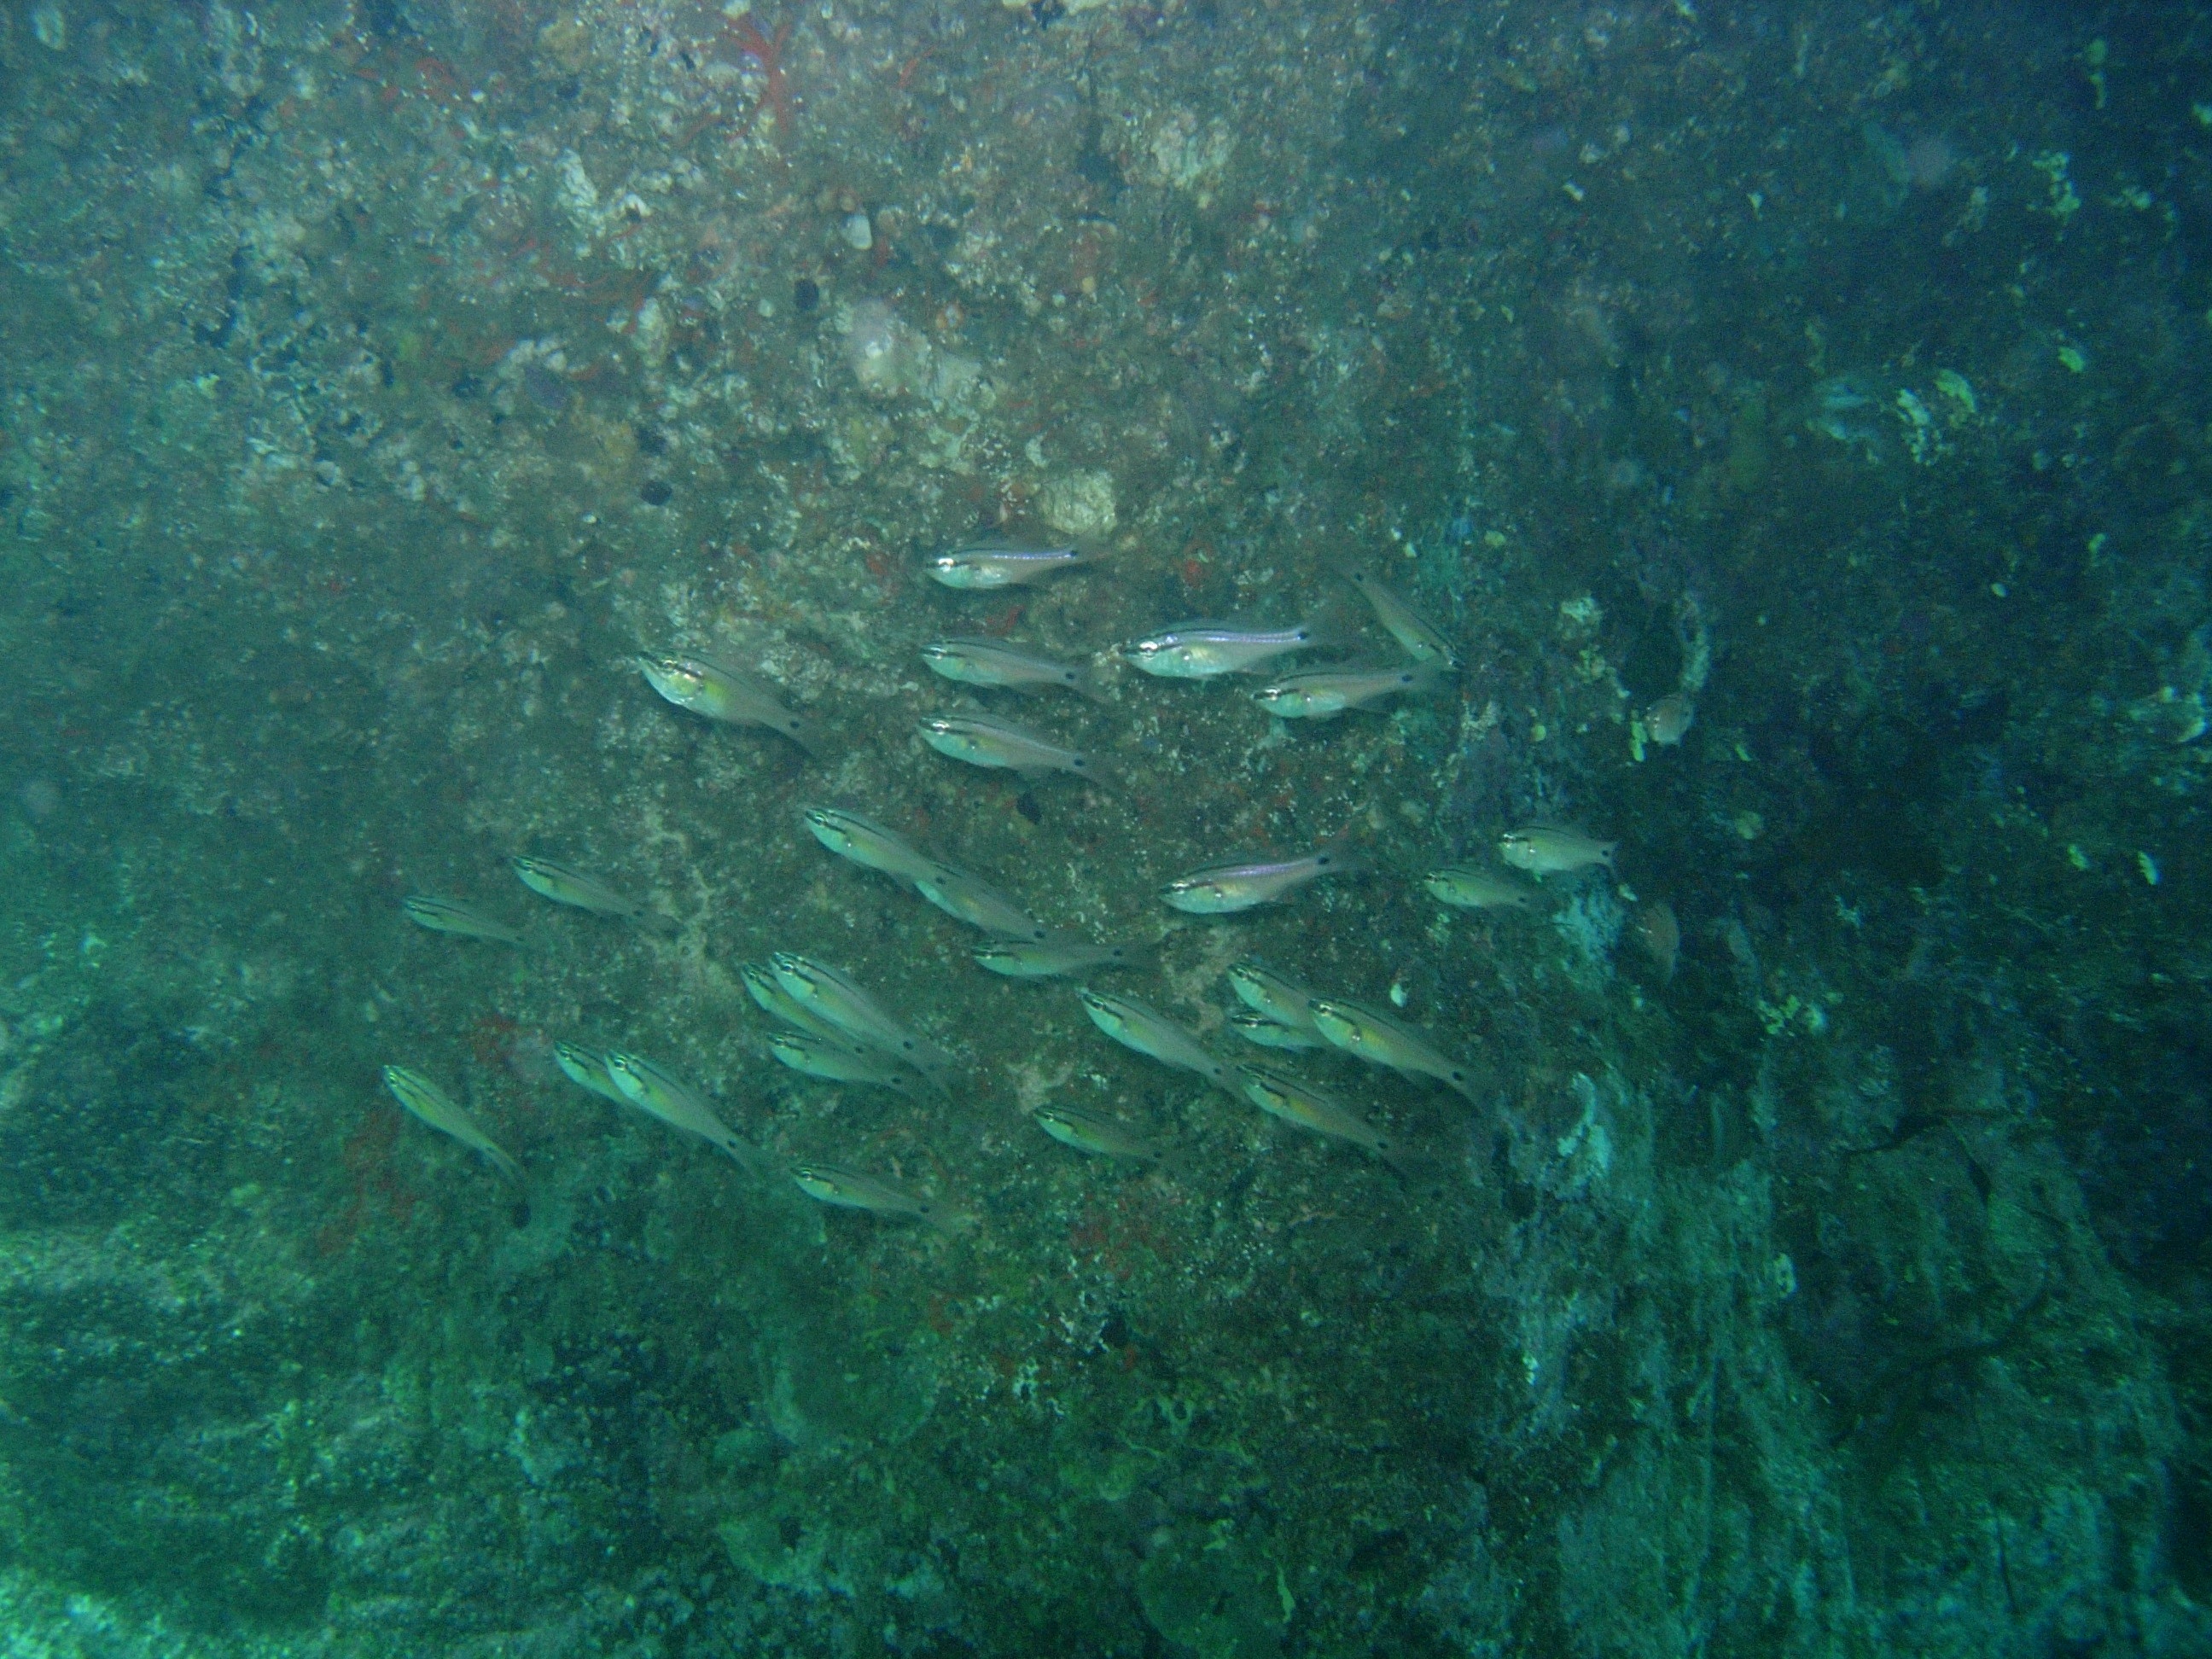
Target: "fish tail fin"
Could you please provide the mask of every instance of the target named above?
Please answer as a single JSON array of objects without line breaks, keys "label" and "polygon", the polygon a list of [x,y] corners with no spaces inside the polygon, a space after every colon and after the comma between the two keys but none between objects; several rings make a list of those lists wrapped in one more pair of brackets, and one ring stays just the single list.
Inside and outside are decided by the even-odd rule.
[{"label": "fish tail fin", "polygon": [[826,757],[827,750],[819,722],[810,714],[793,713],[775,720],[773,728],[789,739],[811,760],[820,761]]},{"label": "fish tail fin", "polygon": [[1095,704],[1104,705],[1111,701],[1107,695],[1093,664],[1085,663],[1077,665],[1072,677],[1066,683],[1068,687],[1087,701]]},{"label": "fish tail fin", "polygon": [[642,930],[657,938],[672,940],[680,935],[684,926],[679,920],[663,912],[652,909],[641,909],[634,919]]},{"label": "fish tail fin", "polygon": [[526,1191],[524,1173],[518,1161],[502,1148],[486,1140],[480,1149],[487,1160],[520,1193]]},{"label": "fish tail fin", "polygon": [[1437,1079],[1478,1108],[1487,1107],[1494,1100],[1499,1079],[1488,1066],[1462,1064],[1454,1067],[1453,1074]]},{"label": "fish tail fin", "polygon": [[980,1218],[975,1213],[933,1201],[918,1213],[918,1218],[942,1236],[956,1237],[980,1224]]},{"label": "fish tail fin", "polygon": [[1345,593],[1333,591],[1301,624],[1308,636],[1305,649],[1332,649],[1349,646],[1359,624],[1358,617]]},{"label": "fish tail fin", "polygon": [[1072,774],[1116,796],[1126,797],[1128,793],[1127,787],[1116,769],[1093,754],[1086,753],[1081,757],[1082,765],[1071,769]]},{"label": "fish tail fin", "polygon": [[1410,678],[1403,689],[1407,695],[1416,696],[1431,695],[1457,678],[1458,664],[1448,659],[1434,659],[1409,665],[1405,672]]},{"label": "fish tail fin", "polygon": [[1157,964],[1159,947],[1152,944],[1132,943],[1114,945],[1113,949],[1118,953],[1107,966],[1142,972],[1150,970]]},{"label": "fish tail fin", "polygon": [[1409,1191],[1429,1192],[1444,1186],[1450,1174],[1450,1163],[1433,1153],[1413,1150],[1395,1142],[1370,1148],[1376,1158],[1386,1165]]},{"label": "fish tail fin", "polygon": [[1316,857],[1328,859],[1327,873],[1335,876],[1357,876],[1372,873],[1377,867],[1373,854],[1352,828],[1346,827],[1322,844],[1316,851]]},{"label": "fish tail fin", "polygon": [[722,1150],[742,1168],[755,1176],[765,1176],[774,1173],[775,1164],[763,1151],[744,1137],[732,1133],[720,1144]]}]

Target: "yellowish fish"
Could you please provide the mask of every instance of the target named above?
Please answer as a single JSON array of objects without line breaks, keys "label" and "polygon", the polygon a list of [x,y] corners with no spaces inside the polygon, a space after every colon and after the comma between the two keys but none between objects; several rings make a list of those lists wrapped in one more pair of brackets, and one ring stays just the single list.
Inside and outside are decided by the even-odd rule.
[{"label": "yellowish fish", "polygon": [[976,1218],[912,1190],[862,1173],[823,1164],[804,1162],[791,1166],[789,1176],[805,1195],[826,1205],[889,1215],[910,1217],[950,1237],[975,1225]]},{"label": "yellowish fish", "polygon": [[1261,1047],[1285,1052],[1328,1048],[1331,1045],[1310,1026],[1301,1029],[1279,1024],[1249,1008],[1240,1008],[1228,1014],[1226,1024],[1230,1029],[1245,1040]]},{"label": "yellowish fish", "polygon": [[789,997],[846,1037],[907,1062],[939,1084],[953,1062],[951,1054],[899,1023],[870,994],[841,970],[793,953],[781,952],[771,957],[769,966],[778,984]]},{"label": "yellowish fish", "polygon": [[798,1073],[823,1081],[884,1086],[902,1093],[912,1093],[910,1082],[896,1060],[842,1038],[824,1036],[801,1030],[780,1030],[769,1038],[769,1053],[780,1063]]},{"label": "yellowish fish", "polygon": [[945,586],[963,591],[990,591],[1031,584],[1095,562],[1101,556],[1071,544],[1033,544],[986,540],[933,556],[927,564],[930,577]]},{"label": "yellowish fish", "polygon": [[1411,1169],[1396,1139],[1376,1127],[1322,1091],[1273,1068],[1248,1065],[1238,1067],[1246,1097],[1267,1113],[1297,1127],[1358,1146],[1388,1164],[1402,1178],[1411,1179]]},{"label": "yellowish fish", "polygon": [[1048,938],[1049,930],[1024,910],[1015,900],[980,877],[949,864],[936,864],[915,878],[915,890],[927,902],[955,919],[989,934],[1034,942]]},{"label": "yellowish fish", "polygon": [[1248,1008],[1275,1024],[1310,1033],[1313,1029],[1310,1009],[1314,994],[1308,987],[1256,960],[1248,957],[1232,964],[1225,973],[1232,989]]},{"label": "yellowish fish", "polygon": [[1403,667],[1323,669],[1284,677],[1252,696],[1269,713],[1283,719],[1328,720],[1349,710],[1370,708],[1395,695],[1424,695],[1442,684],[1450,671],[1444,663],[1418,663]]},{"label": "yellowish fish", "polygon": [[653,690],[667,702],[719,723],[764,727],[790,738],[812,757],[822,752],[814,723],[810,718],[789,708],[763,683],[712,657],[694,653],[656,653],[639,657],[637,665]]},{"label": "yellowish fish", "polygon": [[923,741],[946,757],[982,768],[1012,769],[1029,778],[1059,770],[1096,782],[1109,782],[1103,765],[1091,755],[1062,746],[1026,726],[985,715],[933,715],[919,723]]},{"label": "yellowish fish", "polygon": [[1283,859],[1231,860],[1208,865],[1170,880],[1163,890],[1164,900],[1170,907],[1189,914],[1209,915],[1231,914],[1281,899],[1297,888],[1322,878],[1360,874],[1370,867],[1367,860],[1336,843],[1303,855]]},{"label": "yellowish fish", "polygon": [[459,937],[483,939],[520,946],[523,942],[517,929],[489,915],[464,902],[427,895],[411,895],[402,901],[402,910],[410,919],[428,930]]},{"label": "yellowish fish", "polygon": [[1142,672],[1160,678],[1204,679],[1232,673],[1257,672],[1268,662],[1293,653],[1326,647],[1338,642],[1330,612],[1291,628],[1265,630],[1209,621],[1186,622],[1123,647],[1126,659]]},{"label": "yellowish fish", "polygon": [[1077,994],[1093,1024],[1112,1040],[1170,1066],[1198,1073],[1231,1094],[1237,1092],[1229,1067],[1209,1052],[1195,1034],[1135,998],[1098,993],[1085,988]]},{"label": "yellowish fish", "polygon": [[603,1054],[566,1041],[556,1042],[554,1050],[556,1063],[570,1082],[618,1105],[629,1106],[629,1098],[615,1084],[607,1069]]},{"label": "yellowish fish", "polygon": [[516,875],[530,890],[555,902],[594,913],[631,921],[658,933],[672,935],[681,926],[672,919],[613,889],[598,878],[548,860],[518,854],[509,860]]},{"label": "yellowish fish", "polygon": [[1499,840],[1499,856],[1507,865],[1538,877],[1571,873],[1595,866],[1612,870],[1618,842],[1598,841],[1576,830],[1549,826],[1530,826],[1505,833]]},{"label": "yellowish fish", "polygon": [[1034,1109],[1031,1115],[1042,1129],[1057,1141],[1085,1153],[1135,1163],[1162,1164],[1164,1157],[1157,1145],[1109,1116],[1079,1107],[1048,1103]]},{"label": "yellowish fish", "polygon": [[1426,1076],[1446,1085],[1478,1105],[1482,1103],[1474,1068],[1446,1054],[1413,1029],[1378,1011],[1347,1000],[1322,997],[1313,1000],[1311,1011],[1316,1030],[1329,1043],[1364,1060],[1405,1073]]},{"label": "yellowish fish", "polygon": [[382,1078],[389,1091],[408,1112],[434,1128],[458,1140],[490,1162],[503,1176],[520,1187],[524,1180],[518,1162],[491,1139],[473,1115],[422,1073],[404,1066],[387,1065],[382,1068]]},{"label": "yellowish fish", "polygon": [[823,847],[844,858],[908,884],[935,867],[939,862],[893,830],[857,812],[837,807],[812,807],[805,810],[802,817],[809,831]]},{"label": "yellowish fish", "polygon": [[1128,945],[1100,945],[1078,939],[1048,937],[1039,940],[1004,939],[977,949],[973,955],[979,966],[1008,978],[1043,979],[1085,970],[1149,967],[1154,954],[1148,947]]},{"label": "yellowish fish", "polygon": [[1460,665],[1458,655],[1443,633],[1424,617],[1401,596],[1364,568],[1347,571],[1345,579],[1367,599],[1379,623],[1408,655],[1418,662],[1434,662],[1453,670]]},{"label": "yellowish fish", "polygon": [[789,1025],[809,1033],[842,1040],[843,1032],[786,992],[769,963],[748,963],[741,965],[740,975],[749,995],[763,1012]]},{"label": "yellowish fish", "polygon": [[764,1152],[730,1128],[714,1112],[702,1096],[647,1060],[623,1051],[609,1051],[604,1061],[611,1079],[629,1103],[673,1127],[703,1139],[755,1175],[769,1174],[771,1166]]},{"label": "yellowish fish", "polygon": [[1102,699],[1088,665],[1066,663],[991,639],[957,638],[925,644],[921,653],[927,665],[941,677],[971,686],[1024,692],[1055,687],[1071,690],[1094,701]]},{"label": "yellowish fish", "polygon": [[1507,877],[1472,866],[1455,866],[1431,872],[1422,878],[1425,890],[1438,902],[1462,909],[1532,908],[1537,895],[1523,884]]}]

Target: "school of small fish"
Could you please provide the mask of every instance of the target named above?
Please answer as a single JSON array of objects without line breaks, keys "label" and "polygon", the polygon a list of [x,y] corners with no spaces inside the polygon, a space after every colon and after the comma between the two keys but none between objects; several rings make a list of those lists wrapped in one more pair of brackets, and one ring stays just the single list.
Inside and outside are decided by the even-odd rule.
[{"label": "school of small fish", "polygon": [[[1284,1065],[1282,1056],[1342,1054],[1488,1106],[1500,1091],[1489,1066],[1390,1013],[1324,992],[1249,957],[1227,968],[1227,1031],[1273,1058],[1224,1060],[1192,1028],[1137,995],[1079,982],[1075,998],[1102,1036],[1292,1127],[1371,1155],[1410,1185],[1435,1167],[1400,1138]],[[1151,677],[1199,681],[1231,675],[1271,675],[1253,699],[1277,720],[1321,720],[1449,690],[1463,660],[1447,635],[1368,569],[1340,573],[1405,656],[1401,663],[1350,662],[1276,672],[1284,658],[1352,647],[1351,620],[1333,603],[1294,626],[1268,629],[1202,620],[1178,623],[1119,648],[1122,661]],[[739,968],[746,994],[775,1024],[762,1043],[771,1061],[817,1081],[952,1102],[959,1060],[838,966],[791,951]],[[880,876],[982,934],[973,959],[983,970],[1019,981],[1144,973],[1155,965],[1152,942],[1098,940],[1054,932],[990,878],[848,806],[806,807],[799,825],[827,851]],[[710,1097],[641,1054],[563,1040],[552,1048],[558,1071],[580,1089],[708,1144],[757,1180],[779,1176],[819,1204],[915,1221],[949,1236],[976,1224],[977,1215],[898,1181],[811,1158],[784,1163],[731,1125]],[[1545,899],[1537,882],[1613,868],[1617,845],[1565,825],[1537,823],[1505,830],[1496,842],[1497,866],[1454,864],[1420,875],[1420,889],[1442,906],[1476,911],[1534,910]],[[644,681],[666,702],[709,721],[775,732],[818,760],[825,751],[815,720],[769,684],[706,651],[645,651],[633,659]],[[1159,898],[1175,911],[1211,917],[1291,901],[1310,884],[1374,875],[1372,860],[1342,838],[1300,853],[1222,857],[1168,881]],[[918,735],[939,754],[972,765],[1119,787],[1103,761],[1029,726],[972,708],[924,717]],[[952,635],[922,647],[924,665],[954,685],[1028,696],[1059,689],[1104,702],[1091,663],[1065,661],[1000,639]],[[1085,546],[986,540],[929,559],[926,574],[956,592],[988,592],[1041,582],[1101,560]],[[685,924],[607,878],[531,853],[509,860],[520,884],[546,901],[674,939]],[[1142,1127],[1058,1099],[1028,1112],[1043,1134],[1079,1152],[1176,1176],[1181,1158]],[[390,1094],[415,1118],[466,1146],[526,1192],[525,1170],[474,1113],[422,1072],[393,1063],[382,1071]],[[400,908],[419,927],[453,938],[531,948],[526,929],[463,897],[413,893]],[[1670,976],[1680,940],[1671,910],[1660,902],[1639,911],[1636,936]],[[1689,717],[1662,704],[1651,716],[1654,742],[1679,744]]]}]

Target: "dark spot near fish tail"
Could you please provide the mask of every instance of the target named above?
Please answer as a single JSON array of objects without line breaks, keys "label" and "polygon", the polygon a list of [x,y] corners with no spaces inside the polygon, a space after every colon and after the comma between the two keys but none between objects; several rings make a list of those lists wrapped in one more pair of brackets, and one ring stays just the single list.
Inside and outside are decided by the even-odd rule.
[{"label": "dark spot near fish tail", "polygon": [[812,313],[820,303],[821,291],[817,283],[811,278],[801,276],[793,284],[793,305],[801,315]]},{"label": "dark spot near fish tail", "polygon": [[644,504],[656,507],[665,506],[672,499],[673,489],[665,480],[654,478],[647,480],[640,488],[639,495]]},{"label": "dark spot near fish tail", "polygon": [[1033,792],[1025,790],[1016,798],[1014,804],[1016,810],[1029,822],[1033,824],[1041,823],[1042,815],[1041,805]]}]

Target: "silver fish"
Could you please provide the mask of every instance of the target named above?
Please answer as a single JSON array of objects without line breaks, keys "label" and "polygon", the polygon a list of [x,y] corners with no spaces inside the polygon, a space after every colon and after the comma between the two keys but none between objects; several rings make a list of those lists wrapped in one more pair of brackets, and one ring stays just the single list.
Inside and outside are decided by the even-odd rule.
[{"label": "silver fish", "polygon": [[657,932],[673,934],[681,926],[676,921],[617,890],[599,879],[550,860],[520,854],[511,857],[511,866],[519,879],[533,891],[559,904],[631,921]]},{"label": "silver fish", "polygon": [[1178,623],[1156,635],[1133,642],[1124,648],[1124,656],[1138,669],[1157,677],[1198,679],[1255,671],[1282,655],[1333,644],[1335,639],[1321,617],[1291,628],[1271,630],[1241,628],[1224,623],[1200,621]]},{"label": "silver fish", "polygon": [[1087,1153],[1133,1162],[1158,1164],[1164,1161],[1158,1146],[1109,1116],[1079,1107],[1049,1104],[1036,1107],[1030,1115],[1042,1130],[1062,1144]]},{"label": "silver fish", "polygon": [[1345,573],[1345,579],[1367,599],[1382,626],[1415,662],[1435,662],[1454,671],[1461,665],[1459,656],[1443,633],[1416,611],[1411,605],[1369,571],[1354,568]]},{"label": "silver fish", "polygon": [[1238,1092],[1230,1067],[1210,1053],[1195,1034],[1136,999],[1098,993],[1085,988],[1078,994],[1094,1024],[1114,1041],[1168,1066],[1196,1073],[1231,1094]]},{"label": "silver fish", "polygon": [[1395,694],[1422,695],[1434,690],[1448,676],[1449,669],[1442,663],[1418,663],[1404,667],[1325,669],[1285,677],[1253,695],[1259,704],[1278,718],[1329,719],[1347,710],[1370,708]]},{"label": "silver fish", "polygon": [[780,1030],[770,1035],[769,1046],[771,1056],[790,1069],[821,1080],[884,1086],[902,1093],[911,1093],[911,1085],[896,1063],[874,1050],[862,1048],[842,1038],[827,1037],[804,1031]]},{"label": "silver fish", "polygon": [[1297,1030],[1310,1032],[1314,1030],[1309,1009],[1314,995],[1308,987],[1249,957],[1233,963],[1225,973],[1232,990],[1247,1007],[1272,1023]]},{"label": "silver fish", "polygon": [[790,738],[812,757],[822,752],[813,720],[788,707],[763,682],[714,658],[698,653],[644,654],[636,659],[638,667],[655,691],[669,702],[720,723],[766,727]]},{"label": "silver fish", "polygon": [[1531,826],[1504,833],[1499,842],[1500,858],[1509,866],[1537,876],[1571,873],[1597,865],[1612,871],[1618,842],[1599,842],[1578,830],[1551,826]]},{"label": "silver fish", "polygon": [[841,971],[793,953],[776,953],[769,963],[777,982],[791,998],[850,1039],[906,1061],[933,1077],[951,1068],[953,1056],[897,1022],[867,993]]},{"label": "silver fish", "polygon": [[928,574],[944,586],[964,591],[989,591],[1030,584],[1094,562],[1098,556],[1072,545],[1032,545],[984,541],[933,556],[927,563]]},{"label": "silver fish", "polygon": [[1322,877],[1358,874],[1370,868],[1365,859],[1331,845],[1302,856],[1285,860],[1227,860],[1203,866],[1171,880],[1163,890],[1164,901],[1172,908],[1191,914],[1214,915],[1238,912],[1281,898],[1297,887]]},{"label": "silver fish", "polygon": [[806,828],[823,847],[842,857],[909,884],[918,876],[936,866],[938,861],[890,830],[856,812],[836,807],[811,807],[802,813]]},{"label": "silver fish", "polygon": [[605,1054],[605,1064],[611,1079],[629,1103],[673,1127],[706,1139],[754,1175],[768,1173],[773,1166],[760,1149],[730,1128],[699,1093],[643,1058],[619,1050]]},{"label": "silver fish", "polygon": [[1089,665],[1064,663],[989,639],[954,638],[923,645],[920,653],[929,667],[940,676],[963,684],[1023,692],[1055,687],[1070,690],[1095,701],[1102,700]]},{"label": "silver fish", "polygon": [[629,1105],[629,1099],[616,1085],[607,1069],[603,1054],[566,1041],[555,1043],[554,1055],[559,1069],[574,1084],[619,1105]]},{"label": "silver fish", "polygon": [[1483,1103],[1476,1091],[1477,1076],[1475,1069],[1443,1054],[1419,1033],[1388,1015],[1347,1000],[1322,997],[1315,999],[1310,1007],[1316,1028],[1330,1043],[1357,1058],[1405,1073],[1426,1076],[1445,1084],[1476,1104]]},{"label": "silver fish", "polygon": [[1060,770],[1095,781],[1106,781],[1102,765],[1090,755],[1065,748],[1028,727],[983,715],[933,715],[919,723],[922,739],[943,755],[981,767],[1012,769],[1027,776]]},{"label": "silver fish", "polygon": [[1048,938],[1050,931],[1020,908],[1016,901],[977,876],[951,865],[937,864],[915,879],[915,890],[931,904],[959,921],[988,933],[1035,942]]},{"label": "silver fish", "polygon": [[481,1154],[518,1187],[524,1182],[520,1165],[490,1138],[472,1115],[420,1073],[399,1066],[387,1065],[382,1068],[382,1078],[391,1093],[406,1110],[422,1121]]},{"label": "silver fish", "polygon": [[1238,1068],[1246,1097],[1264,1111],[1292,1125],[1359,1146],[1389,1165],[1401,1177],[1410,1178],[1411,1171],[1395,1138],[1377,1128],[1324,1092],[1286,1074],[1267,1067],[1248,1065]]},{"label": "silver fish", "polygon": [[1537,896],[1534,891],[1515,879],[1472,866],[1456,866],[1433,871],[1421,878],[1425,890],[1438,902],[1457,908],[1476,909],[1532,908]]},{"label": "silver fish", "polygon": [[740,975],[750,997],[763,1012],[793,1027],[816,1035],[842,1041],[845,1036],[839,1028],[792,996],[782,986],[770,964],[750,963],[740,965]]},{"label": "silver fish", "polygon": [[950,1236],[975,1225],[976,1218],[904,1188],[854,1171],[811,1161],[792,1165],[789,1176],[808,1196],[827,1205],[885,1214],[908,1216]]},{"label": "silver fish", "polygon": [[1083,971],[1116,968],[1141,968],[1149,964],[1152,952],[1146,946],[1120,945],[1100,945],[1076,939],[1050,937],[1038,940],[1010,939],[994,942],[974,951],[975,961],[989,971],[1016,979],[1043,979]]},{"label": "silver fish", "polygon": [[519,946],[523,941],[518,930],[488,915],[465,902],[428,895],[411,895],[401,901],[403,912],[419,926],[434,932],[456,936],[489,940]]},{"label": "silver fish", "polygon": [[1301,1029],[1282,1024],[1246,1007],[1231,1012],[1227,1018],[1227,1025],[1242,1037],[1255,1045],[1277,1050],[1302,1051],[1328,1048],[1330,1045],[1311,1028]]}]

